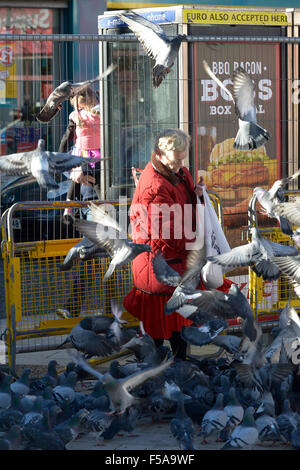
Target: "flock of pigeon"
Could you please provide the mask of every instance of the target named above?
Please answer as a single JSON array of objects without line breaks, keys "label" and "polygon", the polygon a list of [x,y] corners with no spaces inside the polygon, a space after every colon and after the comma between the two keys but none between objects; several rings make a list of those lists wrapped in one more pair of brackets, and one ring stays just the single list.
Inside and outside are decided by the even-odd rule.
[{"label": "flock of pigeon", "polygon": [[[31,369],[25,368],[19,378],[0,372],[0,450],[42,449],[47,450],[67,450],[72,442],[81,436],[90,434],[95,446],[100,446],[121,433],[134,437],[140,422],[169,423],[169,432],[174,441],[174,447],[183,450],[196,450],[217,442],[221,450],[252,449],[255,445],[270,446],[285,446],[292,449],[300,449],[300,422],[299,367],[293,364],[294,343],[300,335],[300,321],[297,313],[288,303],[281,313],[279,324],[272,332],[274,339],[268,347],[263,346],[261,326],[254,320],[255,340],[250,340],[244,333],[241,337],[226,335],[216,336],[224,340],[218,343],[226,353],[223,357],[213,358],[190,356],[184,361],[172,357],[170,350],[165,344],[157,348],[152,338],[140,327],[140,335],[135,329],[124,328],[121,319],[121,309],[114,302],[112,306],[113,317],[101,315],[93,317],[84,317],[72,330],[66,340],[73,348],[67,351],[71,358],[64,371],[58,374],[56,360],[49,361],[47,374],[39,378],[31,378]],[[87,358],[96,355],[105,356],[119,350],[130,350],[135,357],[123,363],[113,359],[105,373],[101,373],[87,363]]]},{"label": "flock of pigeon", "polygon": [[[132,432],[142,418],[151,417],[155,421],[164,420],[170,423],[170,432],[180,450],[195,450],[197,435],[203,445],[209,442],[222,442],[222,449],[249,449],[258,444],[282,443],[296,449],[300,449],[300,397],[298,388],[299,362],[297,352],[300,340],[300,320],[289,300],[280,315],[278,326],[272,330],[273,339],[270,345],[264,346],[262,331],[246,298],[234,283],[227,294],[217,290],[199,290],[200,272],[208,261],[221,265],[225,273],[241,266],[251,266],[257,275],[266,280],[277,280],[283,273],[290,279],[296,294],[300,297],[300,258],[297,247],[278,244],[264,238],[257,228],[251,228],[251,242],[207,259],[202,250],[189,252],[186,271],[182,276],[171,268],[159,252],[153,259],[153,271],[160,282],[176,288],[165,307],[166,316],[175,311],[192,321],[192,326],[182,328],[181,334],[187,343],[198,346],[213,344],[223,349],[224,355],[218,359],[190,357],[185,361],[173,358],[167,346],[156,347],[153,340],[143,329],[127,328],[121,318],[122,311],[112,299],[112,316],[99,315],[83,317],[59,347],[67,343],[71,346],[69,362],[65,371],[58,375],[56,361],[50,361],[47,374],[40,378],[31,378],[31,370],[26,367],[19,378],[0,371],[0,449],[30,449],[63,450],[80,435],[95,432],[98,441],[112,439],[119,431]],[[84,261],[98,256],[105,250],[112,260],[102,281],[107,282],[117,267],[126,265],[142,252],[151,250],[148,244],[135,244],[118,224],[101,206],[90,203],[92,221],[73,218],[74,225],[85,237],[70,250],[61,266],[62,271],[70,270],[76,260]],[[0,171],[10,175],[32,175],[41,187],[58,188],[54,175],[87,163],[85,158],[45,150],[45,143],[41,138],[35,151],[0,157]],[[241,67],[234,72],[232,93],[218,80],[204,60],[204,70],[227,93],[234,104],[240,126],[233,147],[242,150],[251,150],[264,144],[270,137],[269,132],[257,124],[253,82]],[[149,56],[155,60],[153,71],[153,86],[158,87],[172,68],[184,36],[168,38],[162,28],[133,12],[119,13],[120,18],[134,32]],[[300,245],[299,229],[293,230],[293,226],[300,227],[300,201],[285,202],[283,191],[286,185],[299,176],[300,171],[289,177],[276,181],[271,189],[255,188],[254,193],[266,215],[277,219],[283,232],[291,237],[295,245]],[[116,68],[112,64],[103,74],[95,79],[80,83],[64,82],[52,92],[36,119],[44,124],[56,116],[65,101],[74,96],[96,81],[103,80]],[[123,365],[115,359],[103,375],[86,362],[91,357],[107,357],[122,350],[130,350],[135,358]],[[242,336],[224,334],[231,318],[240,318],[242,323]],[[92,376],[95,381],[91,392],[78,392],[77,384]]]}]

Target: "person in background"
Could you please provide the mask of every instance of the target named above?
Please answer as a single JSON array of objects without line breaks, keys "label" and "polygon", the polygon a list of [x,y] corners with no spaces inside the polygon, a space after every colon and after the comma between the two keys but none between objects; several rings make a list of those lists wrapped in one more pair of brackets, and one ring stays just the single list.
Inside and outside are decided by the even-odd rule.
[{"label": "person in background", "polygon": [[[159,283],[153,271],[152,260],[156,253],[160,252],[170,266],[181,275],[185,272],[188,252],[187,245],[193,242],[193,238],[188,238],[185,234],[187,230],[182,230],[182,237],[175,236],[176,228],[179,224],[184,228],[184,211],[187,204],[192,206],[192,225],[191,236],[196,233],[196,212],[197,194],[203,204],[203,179],[195,186],[193,179],[188,169],[183,166],[183,161],[188,158],[190,136],[180,129],[167,129],[157,136],[150,161],[141,174],[132,201],[130,218],[134,243],[149,243],[153,252],[145,252],[141,254],[132,261],[132,266],[134,286],[124,299],[123,304],[126,310],[135,317],[142,321],[145,332],[153,338],[157,347],[161,346],[165,339],[169,339],[174,358],[186,360],[187,343],[181,338],[180,331],[183,326],[188,326],[192,323],[175,312],[170,315],[165,315],[164,306],[171,296],[175,288]],[[154,218],[154,213],[159,205],[163,210],[175,206],[178,210],[170,211],[164,222],[163,217]],[[232,281],[225,280],[221,290],[228,290]]]},{"label": "person in background", "polygon": [[[70,102],[74,109],[69,116],[69,121],[67,129],[61,141],[58,152],[67,152],[69,143],[73,142],[72,154],[97,159],[97,161],[87,164],[86,170],[81,167],[75,168],[71,171],[70,175],[71,183],[67,193],[67,200],[86,200],[100,198],[100,134],[100,119],[98,98],[91,88],[88,88],[81,93],[70,99]],[[66,216],[72,214],[72,208],[66,208],[64,214]]]},{"label": "person in background", "polygon": [[[95,163],[87,163],[87,172],[81,167],[73,169],[70,174],[71,183],[67,193],[67,201],[74,200],[81,200],[85,201],[90,200],[100,199],[100,126],[99,103],[96,95],[91,88],[88,88],[70,100],[70,101],[75,110],[70,113],[68,126],[59,146],[59,152],[66,152],[68,149],[68,144],[73,143],[72,154],[97,159]],[[75,275],[71,289],[71,294],[64,307],[57,310],[57,316],[70,317],[78,316],[83,305],[86,295],[86,278],[83,264]],[[66,208],[63,215],[65,222],[68,223],[68,216],[73,215],[73,208]],[[88,219],[91,218],[89,208],[83,207],[81,211],[82,216]]]}]

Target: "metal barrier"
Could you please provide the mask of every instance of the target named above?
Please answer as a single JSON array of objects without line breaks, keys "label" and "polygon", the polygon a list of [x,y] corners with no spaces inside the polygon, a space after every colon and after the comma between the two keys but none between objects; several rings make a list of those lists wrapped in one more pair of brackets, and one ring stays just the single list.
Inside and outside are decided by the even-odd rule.
[{"label": "metal barrier", "polygon": [[[25,210],[62,210],[66,207],[86,207],[87,203],[64,202],[48,203],[25,202],[15,204],[2,215],[2,254],[4,265],[5,289],[7,320],[5,335],[8,351],[8,360],[10,369],[14,371],[17,353],[54,349],[62,342],[61,335],[66,335],[80,320],[82,316],[100,314],[111,315],[110,301],[113,297],[122,305],[123,297],[128,293],[132,286],[132,275],[130,266],[123,267],[115,270],[111,278],[104,284],[102,279],[110,263],[110,257],[104,255],[99,258],[80,263],[75,263],[70,271],[60,271],[60,266],[69,250],[73,246],[81,239],[36,241],[23,243],[15,243],[13,239],[13,216],[16,211]],[[79,312],[79,317],[63,319],[57,316],[56,312],[57,308],[63,308],[70,298],[70,308]],[[122,318],[128,321],[128,326],[138,326],[138,321],[125,311]]]},{"label": "metal barrier", "polygon": [[[253,310],[256,319],[267,325],[270,322],[278,320],[280,312],[285,305],[288,299],[290,299],[290,303],[300,314],[300,300],[296,295],[290,281],[285,276],[281,276],[277,281],[263,281],[262,277],[258,277],[250,267],[249,269],[249,302]],[[289,236],[282,233],[279,227],[261,228],[258,227],[257,209],[256,207],[257,199],[254,194],[249,203],[248,216],[248,228],[257,227],[263,236],[271,241],[282,244],[295,246],[294,242]],[[289,190],[284,192],[286,196],[299,196],[300,191],[293,190]],[[252,240],[248,230],[248,241]]]},{"label": "metal barrier", "polygon": [[[75,263],[69,271],[60,271],[60,266],[70,248],[80,241],[80,238],[37,241],[20,243],[14,241],[13,222],[14,214],[24,211],[52,210],[63,211],[66,207],[83,208],[87,206],[88,202],[71,202],[61,201],[52,203],[48,202],[30,202],[16,203],[4,213],[1,220],[2,226],[2,241],[1,248],[4,267],[6,309],[7,321],[5,332],[5,337],[8,350],[8,362],[10,370],[15,373],[16,357],[18,353],[53,349],[62,343],[62,335],[66,335],[80,320],[84,316],[102,313],[106,315],[111,315],[110,299],[114,298],[122,305],[123,298],[129,291],[133,284],[132,279],[131,264],[117,269],[106,283],[102,283],[102,279],[110,263],[110,257],[104,255],[96,259]],[[70,309],[78,312],[79,316],[65,319],[58,317],[56,312],[58,308],[63,308],[69,300]],[[218,194],[208,191],[220,221],[222,224],[222,202]],[[129,327],[138,326],[139,322],[125,310],[122,319],[127,320]],[[98,201],[97,204],[111,205],[118,206],[120,214],[122,208],[122,203],[114,201]],[[123,202],[123,207],[127,212],[130,201]]]}]

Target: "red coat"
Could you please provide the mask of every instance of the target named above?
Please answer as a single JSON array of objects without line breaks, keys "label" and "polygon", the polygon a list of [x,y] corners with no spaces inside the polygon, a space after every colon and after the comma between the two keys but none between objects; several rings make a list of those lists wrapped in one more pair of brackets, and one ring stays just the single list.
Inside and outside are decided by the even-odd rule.
[{"label": "red coat", "polygon": [[[182,326],[187,326],[192,323],[175,312],[170,315],[164,314],[164,306],[171,296],[175,288],[159,283],[153,271],[152,262],[154,254],[160,251],[170,266],[181,275],[185,271],[187,254],[186,243],[191,242],[194,238],[187,238],[184,228],[184,214],[187,209],[186,204],[191,210],[191,203],[195,209],[196,199],[194,191],[194,183],[192,177],[187,168],[182,167],[180,179],[171,172],[152,155],[151,161],[147,165],[141,175],[133,197],[130,216],[133,241],[137,243],[149,243],[153,252],[143,252],[133,260],[132,265],[134,287],[124,299],[123,304],[127,311],[142,321],[146,332],[154,338],[163,338],[168,339],[173,331],[180,331]],[[162,206],[164,210],[164,217],[155,210]],[[195,231],[195,224],[192,224],[190,229]],[[175,211],[168,211],[168,207],[173,207]],[[178,238],[173,237],[175,232]]]}]

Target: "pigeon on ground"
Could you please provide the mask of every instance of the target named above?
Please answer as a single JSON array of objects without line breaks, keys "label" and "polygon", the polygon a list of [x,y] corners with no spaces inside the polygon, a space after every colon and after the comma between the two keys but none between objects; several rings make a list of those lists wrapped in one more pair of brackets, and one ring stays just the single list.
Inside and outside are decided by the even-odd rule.
[{"label": "pigeon on ground", "polygon": [[201,430],[199,434],[203,439],[202,443],[207,444],[209,439],[218,440],[221,432],[225,427],[227,422],[227,415],[224,410],[223,401],[223,394],[219,393],[216,398],[216,401],[213,407],[205,413],[201,425]]},{"label": "pigeon on ground", "polygon": [[108,394],[111,404],[112,414],[121,414],[130,406],[135,404],[139,405],[144,401],[134,396],[129,391],[137,387],[148,379],[156,376],[168,368],[173,362],[173,358],[169,359],[158,366],[145,369],[122,379],[116,379],[108,372],[102,374],[98,372],[86,363],[82,357],[76,356],[76,360],[81,367],[101,381]]},{"label": "pigeon on ground", "polygon": [[78,260],[85,261],[101,256],[103,256],[104,250],[99,247],[85,237],[83,239],[71,248],[68,252],[60,268],[61,271],[65,271],[70,270],[73,266],[74,262]]},{"label": "pigeon on ground", "polygon": [[155,60],[155,64],[153,68],[153,85],[156,89],[160,85],[167,74],[171,72],[172,67],[178,54],[181,43],[186,36],[184,35],[178,35],[173,38],[169,38],[161,26],[152,22],[132,11],[129,12],[117,14],[124,21],[137,37],[148,55]]},{"label": "pigeon on ground", "polygon": [[182,326],[180,333],[182,338],[189,344],[201,346],[209,344],[223,331],[228,328],[228,324],[225,320],[217,318],[213,318],[213,319],[205,323],[199,327],[197,326]]},{"label": "pigeon on ground", "polygon": [[84,317],[78,324],[73,327],[69,334],[63,342],[58,348],[62,347],[65,343],[66,344],[70,343],[76,350],[85,353],[86,358],[90,358],[94,356],[109,356],[114,352],[119,351],[119,346],[108,339],[103,335],[97,333],[93,329],[93,317]]},{"label": "pigeon on ground", "polygon": [[66,153],[45,151],[45,140],[40,138],[36,149],[31,151],[1,156],[0,165],[0,171],[7,175],[20,176],[26,176],[30,175],[35,178],[40,187],[45,188],[58,188],[59,186],[52,176],[56,173],[60,174],[73,168],[81,166],[83,163],[85,164],[92,159],[77,156]]},{"label": "pigeon on ground", "polygon": [[43,420],[35,425],[28,425],[23,427],[23,434],[25,441],[25,450],[37,449],[46,450],[67,450],[63,442],[60,438],[58,434],[54,430],[50,422],[49,411],[48,409],[43,409]]},{"label": "pigeon on ground", "polygon": [[40,378],[35,379],[31,382],[30,383],[30,389],[29,393],[32,394],[38,394],[42,393],[45,389],[45,388],[49,386],[54,387],[57,385],[58,381],[57,365],[58,365],[57,361],[53,360],[51,360],[48,364],[47,369],[48,369],[46,374]]},{"label": "pigeon on ground", "polygon": [[103,277],[103,281],[106,282],[113,273],[116,267],[126,265],[142,252],[151,252],[152,250],[149,244],[137,244],[128,239],[127,235],[117,222],[99,206],[91,202],[89,206],[91,210],[92,221],[83,219],[75,219],[74,224],[77,230],[85,235],[93,243],[105,249],[111,258],[112,258],[108,269]]},{"label": "pigeon on ground", "polygon": [[80,433],[83,429],[86,418],[88,415],[88,410],[82,409],[65,421],[54,426],[53,429],[58,435],[62,442],[66,445],[70,443],[78,437]]},{"label": "pigeon on ground", "polygon": [[30,389],[29,381],[29,377],[31,373],[31,369],[27,368],[25,368],[22,373],[21,377],[15,381],[10,384],[10,388],[12,392],[20,396],[22,396],[27,395]]},{"label": "pigeon on ground", "polygon": [[230,387],[229,394],[229,400],[227,404],[224,408],[225,413],[226,412],[227,416],[227,420],[226,427],[228,427],[230,434],[235,427],[240,424],[243,418],[244,414],[244,410],[242,406],[239,402],[236,396],[235,388],[234,387]]},{"label": "pigeon on ground", "polygon": [[293,230],[290,223],[287,218],[275,214],[274,209],[277,205],[285,202],[283,190],[286,185],[290,183],[300,175],[300,169],[292,175],[288,177],[280,179],[275,181],[272,186],[269,190],[259,187],[254,188],[253,193],[263,208],[263,213],[272,218],[276,218],[279,222],[281,231],[289,236],[293,235]]},{"label": "pigeon on ground", "polygon": [[69,405],[73,403],[76,397],[75,386],[77,382],[77,375],[75,371],[71,371],[68,375],[64,384],[54,387],[53,392],[53,396],[58,405],[63,409]]},{"label": "pigeon on ground", "polygon": [[179,391],[177,398],[177,408],[176,413],[174,417],[170,423],[170,430],[177,442],[180,450],[194,450],[194,427],[192,419],[186,414],[184,407],[184,400],[182,395]]},{"label": "pigeon on ground", "polygon": [[257,443],[259,433],[253,416],[255,411],[253,407],[249,407],[245,410],[242,422],[234,429],[230,438],[220,450],[251,450],[253,446]]},{"label": "pigeon on ground", "polygon": [[40,424],[43,420],[43,415],[42,408],[43,398],[40,396],[38,396],[35,401],[33,408],[27,413],[25,413],[21,422],[21,426],[23,427],[28,426],[35,426]]},{"label": "pigeon on ground", "polygon": [[297,445],[296,441],[300,442],[299,430],[300,428],[300,416],[297,412],[293,411],[290,404],[290,400],[288,398],[284,400],[282,411],[276,418],[276,419],[280,432],[288,442],[292,442],[293,439],[295,445]]},{"label": "pigeon on ground", "polygon": [[62,83],[51,93],[47,99],[46,103],[41,110],[36,116],[36,118],[39,122],[46,123],[55,117],[62,107],[62,103],[67,100],[83,92],[92,84],[97,81],[102,80],[115,70],[116,66],[112,64],[101,74],[93,79],[82,82],[76,83],[72,83],[68,81]]},{"label": "pigeon on ground", "polygon": [[258,430],[259,434],[258,438],[260,442],[275,442],[277,441],[286,443],[286,439],[281,435],[279,427],[275,417],[275,407],[268,403],[263,402],[262,407],[258,410],[256,410],[256,414],[257,418],[255,419],[255,423]]},{"label": "pigeon on ground", "polygon": [[277,280],[280,276],[280,270],[275,263],[273,259],[275,257],[279,257],[294,256],[298,255],[298,251],[296,247],[281,244],[270,241],[260,235],[259,230],[253,226],[250,230],[252,235],[252,241],[248,244],[236,247],[229,252],[223,254],[207,257],[210,261],[226,268],[227,272],[242,266],[250,266],[255,265],[251,268],[258,276],[262,276],[264,280]]},{"label": "pigeon on ground", "polygon": [[10,407],[12,398],[11,396],[11,392],[10,385],[12,379],[12,375],[6,374],[2,379],[0,385],[0,409],[6,409]]},{"label": "pigeon on ground", "polygon": [[0,437],[0,450],[22,450],[23,448],[23,440],[22,429],[20,425],[14,424],[4,435]]},{"label": "pigeon on ground", "polygon": [[203,61],[204,68],[207,73],[226,93],[234,104],[235,106],[235,111],[239,120],[239,128],[233,146],[238,150],[252,150],[258,148],[263,145],[269,140],[270,136],[269,132],[257,124],[256,109],[254,101],[254,85],[250,76],[242,67],[238,67],[234,72],[233,77],[233,92],[232,94],[214,74],[204,59]]},{"label": "pigeon on ground", "polygon": [[7,431],[14,425],[16,424],[20,426],[24,415],[20,406],[20,398],[16,395],[12,394],[12,402],[10,407],[5,409],[0,409],[0,431],[8,432]]},{"label": "pigeon on ground", "polygon": [[89,410],[87,415],[86,413],[83,420],[83,427],[85,431],[90,432],[97,432],[97,440],[99,440],[102,435],[110,426],[114,418],[106,412],[97,408]]}]

